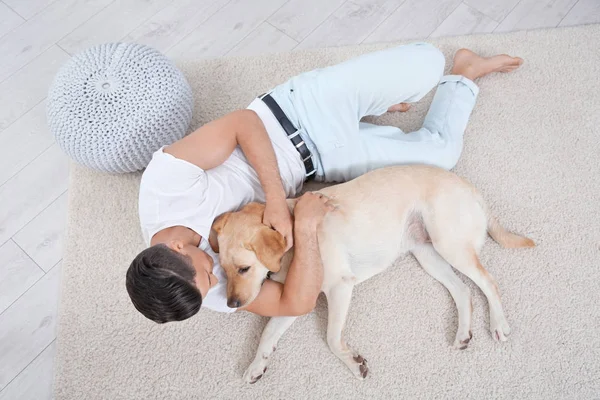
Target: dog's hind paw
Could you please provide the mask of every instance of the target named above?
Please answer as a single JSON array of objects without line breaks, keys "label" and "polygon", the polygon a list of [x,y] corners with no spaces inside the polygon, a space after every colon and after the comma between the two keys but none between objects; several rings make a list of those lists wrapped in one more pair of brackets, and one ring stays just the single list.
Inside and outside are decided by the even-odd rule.
[{"label": "dog's hind paw", "polygon": [[259,365],[259,363],[252,363],[244,373],[243,378],[246,383],[253,384],[257,382],[263,375],[267,371],[267,367],[263,365]]},{"label": "dog's hind paw", "polygon": [[498,342],[506,342],[510,333],[510,328],[507,322],[505,321],[504,321],[500,323],[491,324],[490,330],[492,335],[493,339]]},{"label": "dog's hind paw", "polygon": [[495,341],[499,342],[503,342],[507,341],[511,331],[508,323],[505,317],[500,317],[492,318],[490,325],[490,331],[492,336]]},{"label": "dog's hind paw", "polygon": [[361,355],[356,355],[352,357],[352,364],[348,366],[351,370],[357,379],[364,380],[367,376],[369,371],[366,358],[365,360]]},{"label": "dog's hind paw", "polygon": [[458,332],[454,343],[454,348],[458,350],[465,350],[467,347],[473,336],[471,331],[469,331],[465,333]]}]

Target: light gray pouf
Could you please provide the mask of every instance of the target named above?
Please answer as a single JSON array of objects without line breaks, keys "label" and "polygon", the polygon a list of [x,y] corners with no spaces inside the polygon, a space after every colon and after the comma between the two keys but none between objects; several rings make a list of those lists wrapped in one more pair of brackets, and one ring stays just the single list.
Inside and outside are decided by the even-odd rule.
[{"label": "light gray pouf", "polygon": [[50,129],[60,147],[76,161],[91,168],[112,173],[134,172],[146,167],[155,151],[164,145],[168,145],[185,136],[192,118],[193,98],[190,86],[183,75],[169,59],[153,48],[142,45],[126,43],[112,43],[92,47],[74,56],[59,71],[50,89],[47,108]]}]

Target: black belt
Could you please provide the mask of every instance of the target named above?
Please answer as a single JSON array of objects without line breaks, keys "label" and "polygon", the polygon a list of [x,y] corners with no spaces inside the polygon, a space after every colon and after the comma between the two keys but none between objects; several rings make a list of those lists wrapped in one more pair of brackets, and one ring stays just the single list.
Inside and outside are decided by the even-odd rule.
[{"label": "black belt", "polygon": [[311,179],[315,177],[316,173],[316,169],[313,162],[311,153],[303,139],[302,139],[298,130],[291,122],[277,103],[270,94],[264,94],[259,97],[269,108],[282,127],[285,131],[288,137],[299,153],[304,163],[307,179]]}]

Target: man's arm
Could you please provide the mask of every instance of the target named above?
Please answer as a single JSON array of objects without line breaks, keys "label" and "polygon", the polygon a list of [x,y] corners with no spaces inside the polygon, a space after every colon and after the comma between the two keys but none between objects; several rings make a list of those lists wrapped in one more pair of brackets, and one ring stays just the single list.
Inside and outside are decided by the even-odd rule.
[{"label": "man's arm", "polygon": [[333,208],[326,203],[327,199],[318,194],[307,193],[296,203],[295,214],[296,218],[294,228],[295,242],[294,257],[291,264],[284,284],[272,281],[266,281],[256,299],[243,309],[263,316],[297,316],[306,314],[313,310],[322,286],[323,276],[323,268],[317,238],[317,231],[325,214]]},{"label": "man's arm", "polygon": [[289,248],[293,244],[292,221],[286,202],[286,196],[281,179],[274,150],[270,139],[262,122],[256,113],[251,110],[240,110],[231,113],[219,119],[206,124],[192,133],[166,148],[165,152],[196,165],[205,170],[219,166],[231,155],[238,144],[248,160],[257,173],[265,195],[267,207],[265,211],[264,223],[274,228],[285,237]]}]

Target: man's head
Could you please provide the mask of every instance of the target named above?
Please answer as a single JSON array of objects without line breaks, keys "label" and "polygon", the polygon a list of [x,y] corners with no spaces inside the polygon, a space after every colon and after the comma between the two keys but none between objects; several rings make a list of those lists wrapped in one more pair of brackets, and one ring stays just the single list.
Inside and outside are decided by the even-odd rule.
[{"label": "man's head", "polygon": [[207,293],[209,289],[217,283],[217,278],[212,274],[213,262],[211,257],[196,246],[176,239],[163,244],[156,244],[144,250],[133,260],[126,274],[126,287],[133,304],[146,317],[158,323],[185,320],[198,312],[202,303],[202,299]]}]

